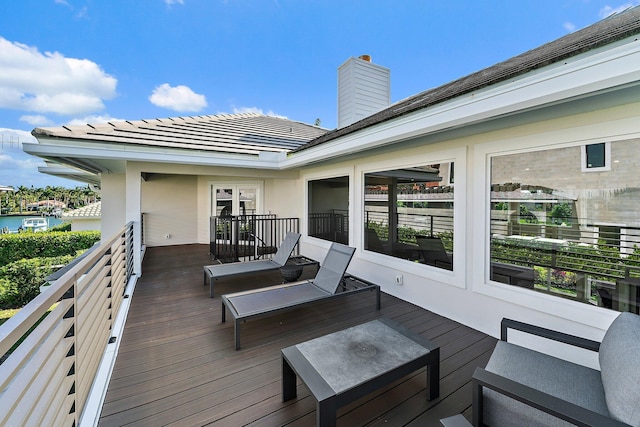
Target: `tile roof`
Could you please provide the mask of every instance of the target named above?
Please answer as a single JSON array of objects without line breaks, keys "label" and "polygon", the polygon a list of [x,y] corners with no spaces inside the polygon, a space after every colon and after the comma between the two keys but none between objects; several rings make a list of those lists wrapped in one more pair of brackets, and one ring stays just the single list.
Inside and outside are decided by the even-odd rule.
[{"label": "tile roof", "polygon": [[640,33],[640,6],[636,6],[602,20],[592,25],[510,59],[433,89],[425,91],[398,102],[383,110],[345,127],[328,132],[294,151],[300,151],[418,110],[423,109],[509,79],[597,48]]},{"label": "tile roof", "polygon": [[101,218],[101,203],[100,201],[85,206],[77,209],[62,213],[62,219],[97,219]]},{"label": "tile roof", "polygon": [[132,121],[116,121],[97,125],[67,126],[52,128],[36,128],[31,133],[36,137],[50,137],[76,139],[100,142],[112,142],[142,146],[185,149],[224,153],[257,155],[261,152],[287,152],[300,146],[325,133],[326,129],[282,118],[251,113],[227,114]]}]

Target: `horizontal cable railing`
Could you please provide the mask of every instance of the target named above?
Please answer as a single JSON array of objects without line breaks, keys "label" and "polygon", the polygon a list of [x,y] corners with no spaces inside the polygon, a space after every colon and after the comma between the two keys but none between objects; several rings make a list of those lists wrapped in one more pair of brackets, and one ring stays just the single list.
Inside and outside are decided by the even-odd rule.
[{"label": "horizontal cable railing", "polygon": [[[446,233],[453,233],[453,216],[449,215],[418,213],[406,213],[398,212],[396,216],[397,225],[399,229],[404,229],[411,230],[410,236],[418,235],[437,236]],[[384,231],[388,225],[389,216],[387,210],[373,209],[366,206],[365,215],[365,225],[368,227],[376,227],[380,232],[380,238],[388,239],[387,232]],[[415,243],[415,240],[411,239],[405,243]],[[401,240],[401,235],[405,235],[408,233],[398,233]]]},{"label": "horizontal cable railing", "polygon": [[572,225],[532,224],[506,221],[493,219],[491,223],[492,238],[491,243],[491,259],[517,264],[542,267],[588,274],[595,277],[612,280],[628,277],[630,268],[640,266],[640,228],[625,226],[593,225],[582,219],[583,225],[577,225],[577,218]]},{"label": "horizontal cable railing", "polygon": [[[248,261],[258,259],[270,259],[275,253],[288,232],[299,232],[299,218],[277,218],[275,214],[260,215],[216,216],[210,218],[210,252],[214,260],[222,262]],[[296,255],[298,250],[296,245]]]},{"label": "horizontal cable railing", "polygon": [[49,286],[33,300],[0,327],[0,355],[7,356],[0,368],[0,425],[40,425],[77,426],[111,334],[112,323],[122,303],[127,283],[133,272],[130,262],[133,249],[133,223],[129,224],[109,240],[101,244]]}]

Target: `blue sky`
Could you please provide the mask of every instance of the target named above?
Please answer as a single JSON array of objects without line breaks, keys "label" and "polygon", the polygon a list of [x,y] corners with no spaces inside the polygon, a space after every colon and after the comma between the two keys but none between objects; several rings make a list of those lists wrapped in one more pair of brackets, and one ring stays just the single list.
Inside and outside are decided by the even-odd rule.
[{"label": "blue sky", "polygon": [[254,111],[313,124],[319,118],[324,128],[336,127],[336,69],[350,57],[370,54],[373,62],[391,69],[392,102],[440,85],[509,58],[591,24],[618,10],[640,4],[640,0],[497,0],[493,1],[377,0],[22,0],[1,2],[0,9],[0,185],[25,186],[59,185],[71,188],[82,184],[37,173],[37,166],[44,162],[21,151],[21,142],[34,140],[29,133],[33,128],[97,122]]}]

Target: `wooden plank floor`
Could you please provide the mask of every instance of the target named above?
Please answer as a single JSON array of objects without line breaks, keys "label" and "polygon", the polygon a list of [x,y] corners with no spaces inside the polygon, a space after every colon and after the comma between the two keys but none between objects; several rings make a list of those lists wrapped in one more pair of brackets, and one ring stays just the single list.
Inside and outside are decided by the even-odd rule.
[{"label": "wooden plank floor", "polygon": [[[471,419],[471,376],[476,366],[485,366],[497,340],[470,328],[383,293],[381,310],[376,312],[374,293],[362,293],[288,312],[280,315],[248,322],[242,326],[242,350],[233,350],[233,322],[222,323],[220,298],[209,299],[208,287],[203,286],[203,265],[211,264],[207,245],[180,246],[148,248],[143,265],[143,274],[136,287],[115,367],[108,389],[99,424],[103,426],[141,425],[150,426],[172,425],[191,426],[313,426],[315,422],[315,401],[304,384],[299,382],[297,399],[283,403],[281,397],[281,366],[280,349],[291,345],[383,316],[389,317],[441,346],[441,397],[431,402],[426,401],[424,370],[418,371],[338,411],[338,426],[436,426],[440,418],[460,413]],[[225,280],[218,283],[217,294],[281,282],[279,272],[245,277],[240,280]],[[313,277],[316,271],[306,267],[303,277]]]}]

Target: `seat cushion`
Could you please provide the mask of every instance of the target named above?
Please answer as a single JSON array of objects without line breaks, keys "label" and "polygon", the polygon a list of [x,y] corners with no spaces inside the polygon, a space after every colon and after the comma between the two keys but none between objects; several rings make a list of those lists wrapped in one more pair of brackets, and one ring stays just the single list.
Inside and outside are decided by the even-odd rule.
[{"label": "seat cushion", "polygon": [[[609,416],[599,371],[499,340],[487,365],[486,370],[599,413]],[[490,426],[568,426],[573,425],[564,421],[510,398],[487,389],[484,389],[484,422]]]},{"label": "seat cushion", "polygon": [[640,425],[640,360],[640,316],[630,313],[621,313],[614,321],[606,332],[601,344],[599,354],[600,365],[607,404],[612,417],[631,425]]}]

